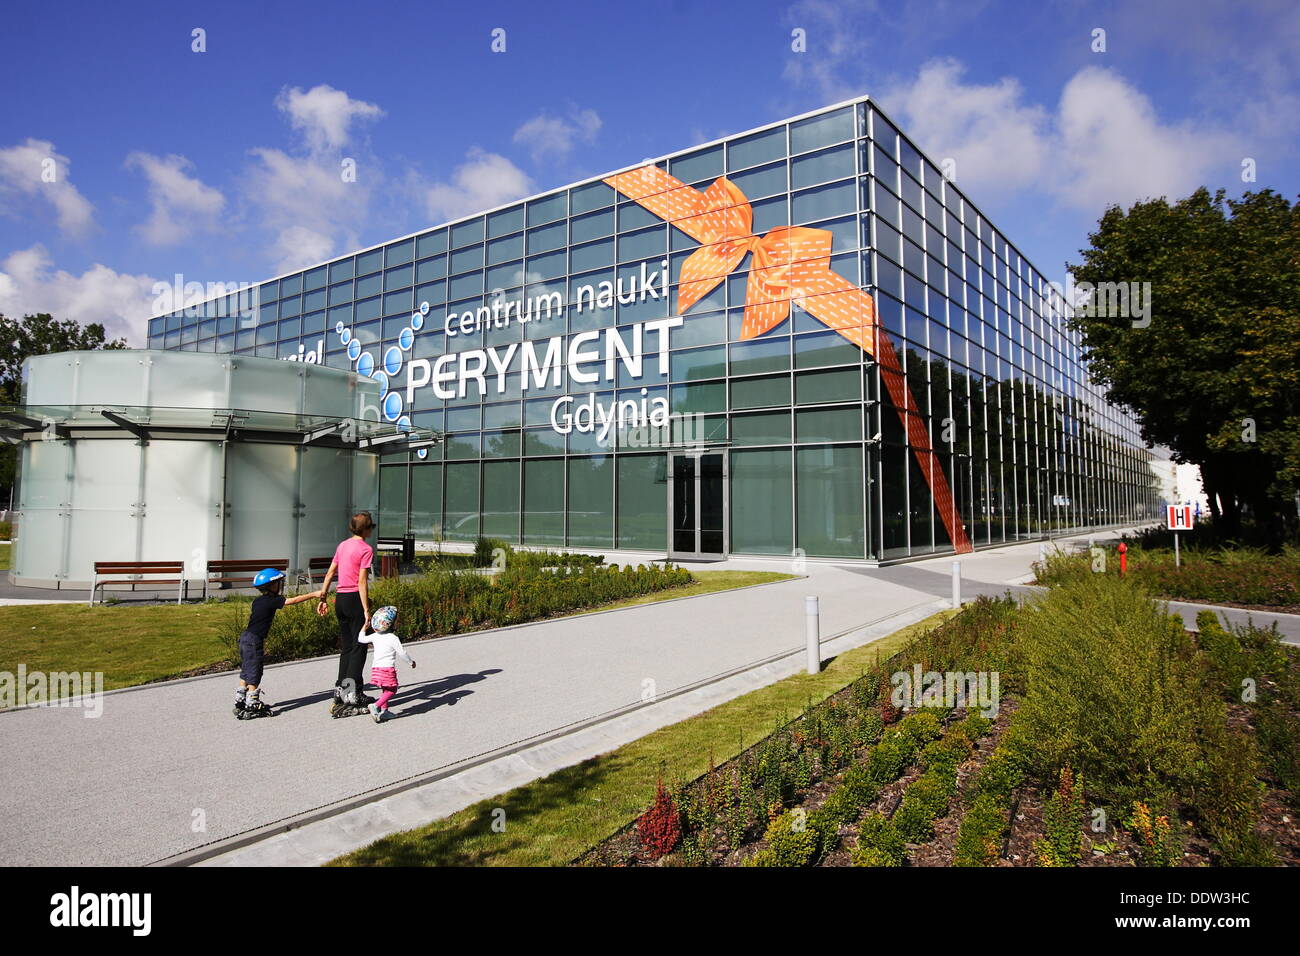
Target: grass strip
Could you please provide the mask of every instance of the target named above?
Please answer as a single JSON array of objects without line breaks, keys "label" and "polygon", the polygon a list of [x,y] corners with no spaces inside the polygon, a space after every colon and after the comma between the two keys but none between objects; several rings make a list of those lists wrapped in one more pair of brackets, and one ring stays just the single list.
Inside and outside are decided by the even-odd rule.
[{"label": "grass strip", "polygon": [[775,721],[827,698],[863,675],[878,660],[885,660],[956,613],[949,610],[834,658],[818,675],[799,674],[751,692],[698,715],[656,731],[611,752],[562,770],[424,826],[387,837],[334,861],[329,865],[364,866],[463,865],[539,866],[567,864],[638,816],[654,795],[656,780],[694,779],[709,770],[710,762],[721,764],[770,732]]}]

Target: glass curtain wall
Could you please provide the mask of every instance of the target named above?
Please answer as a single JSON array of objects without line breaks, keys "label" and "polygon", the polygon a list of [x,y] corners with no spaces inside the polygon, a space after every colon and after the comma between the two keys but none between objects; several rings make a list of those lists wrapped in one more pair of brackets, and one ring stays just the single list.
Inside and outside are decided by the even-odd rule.
[{"label": "glass curtain wall", "polygon": [[[887,560],[950,551],[953,545],[931,490],[938,475],[947,481],[965,532],[975,547],[1153,516],[1157,496],[1134,420],[1108,404],[1088,381],[1076,335],[1066,327],[1064,304],[1045,278],[875,106],[863,100],[659,160],[655,166],[702,193],[723,175],[745,196],[759,238],[779,227],[804,226],[830,233],[830,269],[872,296],[881,329],[892,341],[916,407],[899,409],[872,356],[795,304],[785,320],[758,337],[742,337],[751,256],[687,311],[672,333],[666,370],[648,355],[639,377],[621,369],[615,382],[524,387],[517,349],[503,391],[441,400],[424,387],[409,410],[414,424],[444,431],[448,440],[425,459],[385,458],[381,473],[383,531],[466,542],[482,534],[531,545],[664,550],[666,538],[666,456],[623,432],[560,434],[550,422],[556,397],[595,391],[595,402],[664,398],[688,435],[729,448],[730,552]],[[462,220],[268,282],[150,322],[153,347],[295,358],[317,354],[332,367],[355,367],[336,329],[341,325],[375,359],[400,342],[413,310],[428,302],[430,319],[405,352],[412,359],[613,328],[674,316],[682,265],[700,243],[599,179]],[[558,318],[446,336],[445,315],[554,293],[567,305]],[[577,310],[578,288],[637,277],[667,259],[670,296]],[[914,412],[922,429],[904,424]]]}]

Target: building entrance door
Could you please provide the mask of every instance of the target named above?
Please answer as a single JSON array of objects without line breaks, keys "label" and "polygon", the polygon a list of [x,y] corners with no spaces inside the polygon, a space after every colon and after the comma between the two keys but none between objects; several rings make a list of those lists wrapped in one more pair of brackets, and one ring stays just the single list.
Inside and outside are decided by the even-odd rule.
[{"label": "building entrance door", "polygon": [[723,559],[727,553],[728,529],[728,510],[727,455],[721,451],[669,452],[668,511],[670,518],[668,549],[668,557],[676,559]]}]

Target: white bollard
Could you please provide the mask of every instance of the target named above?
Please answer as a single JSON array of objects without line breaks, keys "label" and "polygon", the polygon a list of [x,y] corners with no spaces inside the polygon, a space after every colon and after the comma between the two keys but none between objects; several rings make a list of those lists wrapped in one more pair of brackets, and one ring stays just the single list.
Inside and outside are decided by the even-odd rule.
[{"label": "white bollard", "polygon": [[960,561],[953,560],[952,565],[952,605],[954,609],[960,609],[961,605],[961,588]]},{"label": "white bollard", "polygon": [[1046,561],[1047,549],[1046,544],[1040,542],[1038,547],[1039,555],[1039,562],[1042,563]]},{"label": "white bollard", "polygon": [[808,674],[816,674],[820,672],[821,666],[819,628],[819,598],[815,596],[806,596],[805,601],[806,625],[806,670]]}]

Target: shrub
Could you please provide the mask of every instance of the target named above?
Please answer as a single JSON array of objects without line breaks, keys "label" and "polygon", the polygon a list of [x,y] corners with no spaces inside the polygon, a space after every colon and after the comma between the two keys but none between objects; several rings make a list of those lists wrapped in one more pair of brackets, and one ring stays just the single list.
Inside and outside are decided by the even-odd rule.
[{"label": "shrub", "polygon": [[1088,776],[1097,791],[1124,805],[1142,796],[1180,791],[1195,779],[1200,736],[1225,719],[1224,708],[1207,687],[1202,666],[1178,618],[1165,615],[1143,591],[1116,578],[1097,575],[1057,586],[1026,610],[1019,632],[1025,655],[1028,683],[1015,724],[1025,760],[1044,777],[1053,777],[1067,764]]},{"label": "shrub", "polygon": [[1219,726],[1206,735],[1197,781],[1193,788],[1190,803],[1222,862],[1231,866],[1271,865],[1273,855],[1269,843],[1256,834],[1263,786],[1258,779],[1260,771],[1258,752],[1249,734],[1240,729]]},{"label": "shrub", "polygon": [[497,551],[502,552],[508,562],[510,557],[513,553],[513,548],[509,543],[501,539],[491,538],[481,536],[476,539],[473,556],[473,568],[483,568],[492,566]]},{"label": "shrub", "polygon": [[1137,841],[1139,855],[1142,865],[1153,867],[1171,867],[1179,865],[1182,859],[1181,843],[1176,821],[1172,824],[1166,815],[1153,815],[1147,803],[1139,801],[1133,805],[1133,812],[1126,824],[1134,833]]},{"label": "shrub", "polygon": [[906,857],[906,841],[891,821],[877,813],[872,813],[863,819],[858,829],[858,842],[852,854],[852,862],[854,866],[901,866]]},{"label": "shrub", "polygon": [[1249,674],[1249,656],[1233,632],[1225,630],[1220,624],[1214,611],[1205,610],[1197,613],[1198,645],[1205,655],[1210,671],[1210,679],[1228,701],[1240,701],[1243,681]]},{"label": "shrub", "polygon": [[1084,788],[1082,774],[1077,781],[1067,765],[1060,771],[1058,788],[1046,802],[1043,811],[1045,836],[1034,845],[1040,867],[1068,867],[1077,865],[1082,856],[1082,833],[1084,810]]},{"label": "shrub", "polygon": [[933,835],[933,824],[945,809],[954,789],[954,783],[948,769],[936,769],[921,776],[910,785],[902,802],[893,819],[893,823],[901,837],[907,842],[920,843],[928,841]]},{"label": "shrub", "polygon": [[973,788],[971,804],[959,828],[954,847],[954,866],[991,866],[997,861],[1010,824],[1010,807],[1013,793],[1023,780],[1023,768],[1009,747],[1004,744],[993,753],[977,775]]},{"label": "shrub", "polygon": [[1008,816],[1008,806],[991,794],[980,794],[973,801],[962,821],[955,840],[953,866],[991,866],[998,860],[1002,843],[1009,825]]},{"label": "shrub", "polygon": [[819,812],[807,813],[800,809],[788,810],[772,821],[762,838],[767,840],[767,851],[771,854],[771,866],[812,866],[833,842],[836,835],[835,823],[825,814]]},{"label": "shrub", "polygon": [[676,846],[681,834],[679,815],[673,799],[660,779],[657,785],[655,797],[651,806],[637,821],[638,834],[642,844],[651,860],[658,860],[672,851]]}]

